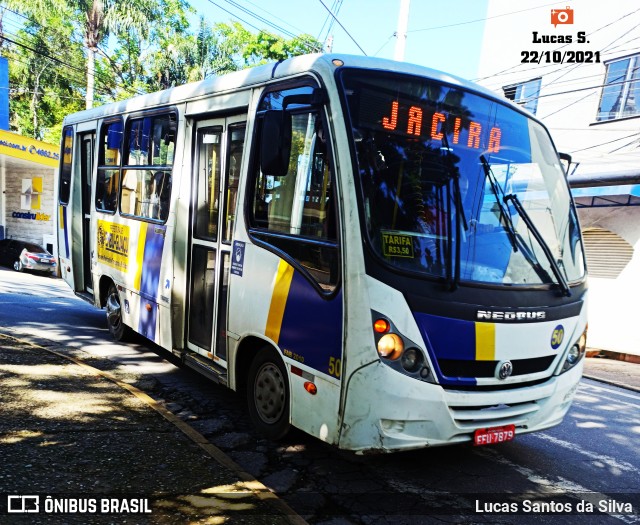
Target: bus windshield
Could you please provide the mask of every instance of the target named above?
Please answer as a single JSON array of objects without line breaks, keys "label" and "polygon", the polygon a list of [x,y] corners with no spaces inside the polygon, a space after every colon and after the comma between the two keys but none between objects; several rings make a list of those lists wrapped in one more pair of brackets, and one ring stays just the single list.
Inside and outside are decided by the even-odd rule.
[{"label": "bus windshield", "polygon": [[539,123],[507,105],[451,85],[429,79],[391,73],[345,69],[340,76],[357,159],[357,173],[362,193],[364,221],[369,245],[377,256],[393,268],[434,278],[495,284],[524,285],[557,284],[568,292],[567,284],[584,278],[585,267],[577,217],[559,159],[547,132]]}]

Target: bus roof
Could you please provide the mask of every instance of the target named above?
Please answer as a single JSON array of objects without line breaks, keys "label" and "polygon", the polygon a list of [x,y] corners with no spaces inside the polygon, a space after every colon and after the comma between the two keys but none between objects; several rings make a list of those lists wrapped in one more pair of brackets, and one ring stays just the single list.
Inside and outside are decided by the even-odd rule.
[{"label": "bus roof", "polygon": [[[382,70],[421,76],[460,87],[466,90],[473,91],[490,98],[497,99],[504,103],[510,102],[479,85],[450,74],[422,66],[380,58],[328,53],[297,56],[278,63],[272,63],[198,81],[108,104],[68,115],[63,122],[66,125],[139,110],[139,109],[165,106],[232,91],[311,71],[332,75],[338,66],[333,61],[340,61],[342,66]],[[522,110],[518,106],[514,105],[515,109]]]}]

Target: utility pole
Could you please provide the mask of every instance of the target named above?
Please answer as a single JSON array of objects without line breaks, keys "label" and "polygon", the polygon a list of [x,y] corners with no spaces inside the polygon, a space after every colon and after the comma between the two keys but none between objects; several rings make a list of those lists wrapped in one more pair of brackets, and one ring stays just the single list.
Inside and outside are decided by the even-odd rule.
[{"label": "utility pole", "polygon": [[329,35],[325,43],[326,52],[329,53],[331,53],[333,48],[333,41],[334,39],[333,35]]},{"label": "utility pole", "polygon": [[400,61],[404,60],[405,49],[406,43],[409,12],[410,0],[400,0],[401,2],[397,25],[396,38],[396,43],[394,56],[394,60]]}]

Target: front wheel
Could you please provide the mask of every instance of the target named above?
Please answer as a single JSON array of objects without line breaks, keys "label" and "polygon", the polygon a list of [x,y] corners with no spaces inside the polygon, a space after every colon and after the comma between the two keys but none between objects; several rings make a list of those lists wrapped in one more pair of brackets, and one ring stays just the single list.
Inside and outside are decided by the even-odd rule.
[{"label": "front wheel", "polygon": [[112,283],[109,287],[107,294],[106,305],[106,315],[108,328],[113,337],[117,341],[124,341],[130,333],[130,328],[124,324],[122,317],[122,312],[119,293],[115,285]]},{"label": "front wheel", "polygon": [[256,428],[266,437],[273,440],[282,439],[290,429],[289,385],[285,368],[283,363],[279,356],[274,350],[269,348],[261,351],[256,355],[249,369],[247,395],[249,414],[252,421]]},{"label": "front wheel", "polygon": [[20,260],[16,260],[14,263],[13,267],[15,271],[20,272],[22,272],[24,269],[22,262]]}]

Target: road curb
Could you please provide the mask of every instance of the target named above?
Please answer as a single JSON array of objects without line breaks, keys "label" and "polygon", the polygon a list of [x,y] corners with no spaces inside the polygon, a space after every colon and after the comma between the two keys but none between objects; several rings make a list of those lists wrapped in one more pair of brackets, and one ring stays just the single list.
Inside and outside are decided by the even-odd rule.
[{"label": "road curb", "polygon": [[594,381],[624,389],[626,390],[630,390],[635,392],[640,393],[640,388],[627,384],[594,376],[587,374],[583,374],[583,378],[589,379]]},{"label": "road curb", "polygon": [[635,364],[640,364],[640,355],[631,354],[627,353],[614,351],[597,349],[588,349],[586,353],[586,358],[595,358],[602,357],[618,361],[622,361]]}]

